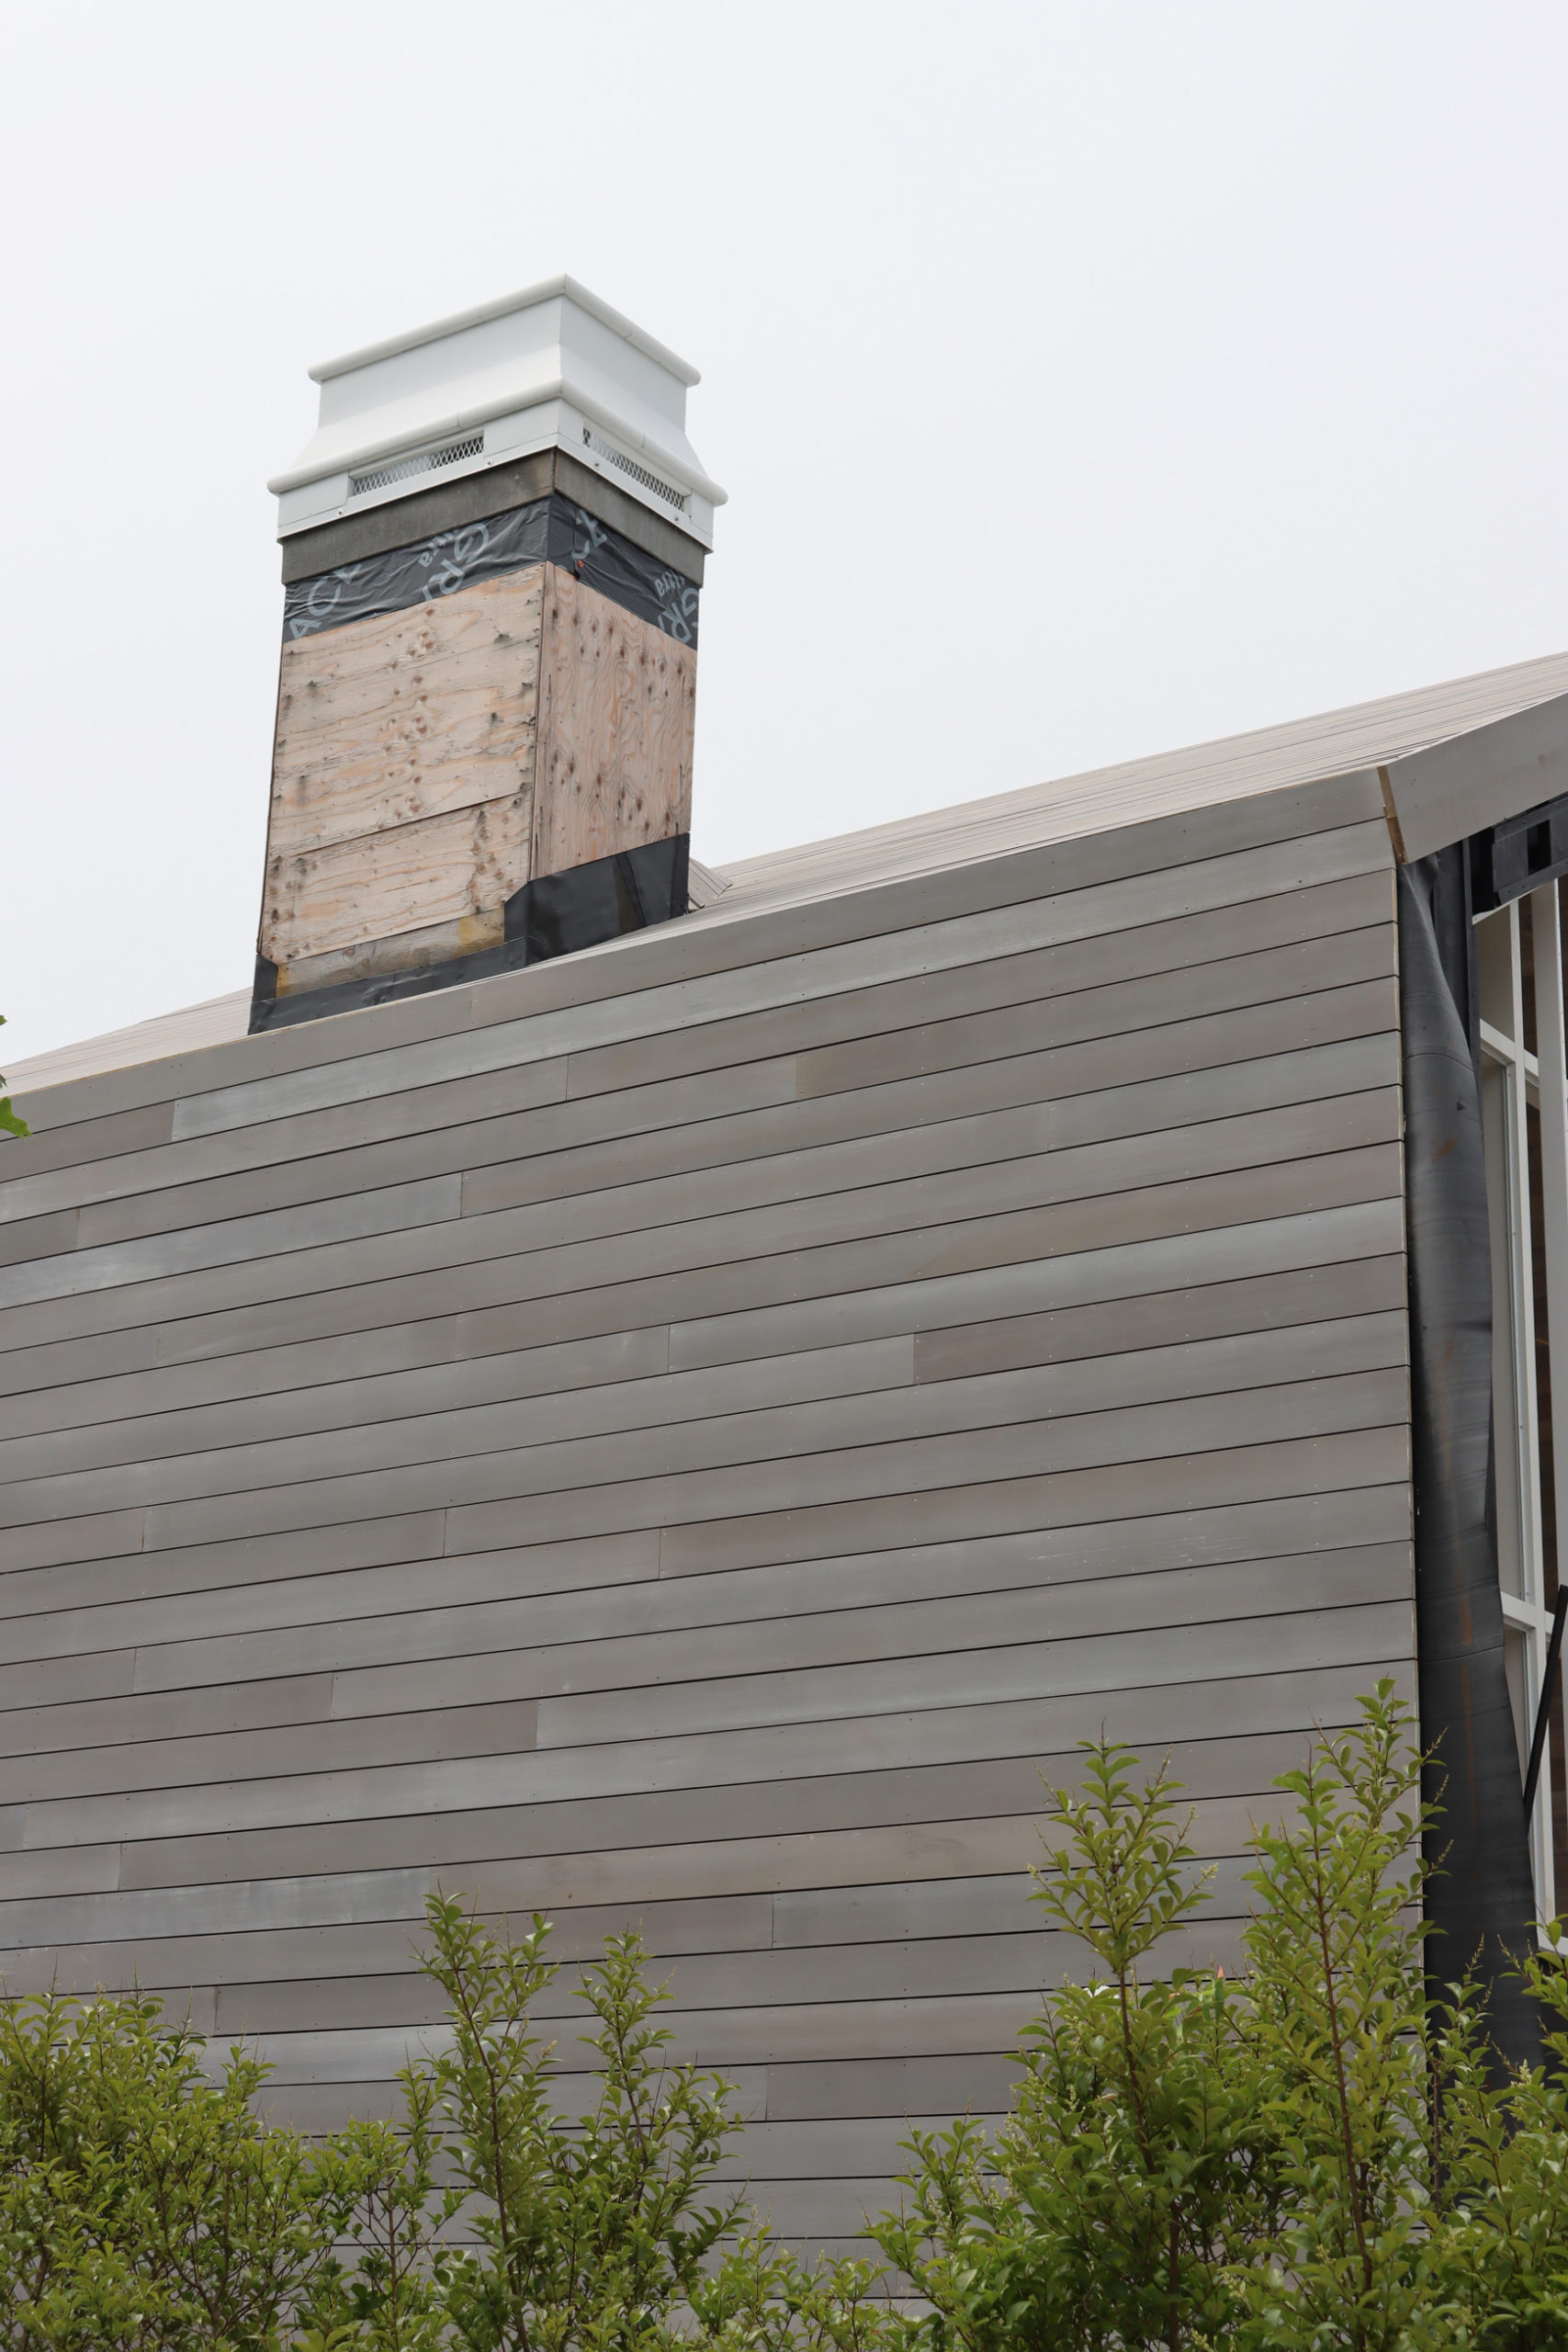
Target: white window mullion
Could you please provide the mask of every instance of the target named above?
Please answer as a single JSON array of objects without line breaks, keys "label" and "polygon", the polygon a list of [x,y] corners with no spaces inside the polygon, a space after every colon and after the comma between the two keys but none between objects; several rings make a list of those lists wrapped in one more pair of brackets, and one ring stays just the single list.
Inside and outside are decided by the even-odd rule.
[{"label": "white window mullion", "polygon": [[[1532,894],[1543,1206],[1548,1332],[1560,1348],[1568,1348],[1568,1023],[1565,1019],[1557,885],[1551,884]],[[1556,1482],[1556,1550],[1560,1576],[1568,1570],[1568,1360],[1566,1356],[1552,1383],[1551,1430]]]},{"label": "white window mullion", "polygon": [[[1568,1015],[1565,1012],[1558,884],[1551,883],[1531,894],[1542,1189],[1544,1270],[1549,1340],[1555,1341],[1551,1418],[1555,1494],[1555,1552],[1560,1583],[1568,1574]],[[1541,1775],[1540,1810],[1546,1851],[1551,1853],[1551,1761],[1550,1743]],[[1553,1907],[1568,1894],[1558,1890]]]},{"label": "white window mullion", "polygon": [[[1480,928],[1483,1095],[1491,1099],[1485,1116],[1489,1208],[1493,1223],[1495,1422],[1499,1539],[1505,1566],[1503,1612],[1514,1660],[1510,1669],[1522,1749],[1526,1754],[1540,1698],[1549,1623],[1544,1595],[1529,1179],[1529,1092],[1539,1083],[1539,1057],[1526,1052],[1519,913],[1517,902],[1483,920]],[[1544,1922],[1555,1914],[1550,1760],[1545,1761],[1529,1830],[1539,1915]]]}]

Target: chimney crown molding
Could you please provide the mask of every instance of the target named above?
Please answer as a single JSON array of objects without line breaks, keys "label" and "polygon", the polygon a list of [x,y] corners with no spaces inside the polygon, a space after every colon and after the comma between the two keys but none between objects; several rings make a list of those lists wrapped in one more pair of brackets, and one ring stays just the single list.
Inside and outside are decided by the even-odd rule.
[{"label": "chimney crown molding", "polygon": [[423,327],[402,333],[309,368],[310,379],[320,383],[551,300],[562,295],[691,388],[701,382],[700,371],[569,274],[561,273],[527,288],[452,314]]},{"label": "chimney crown molding", "polygon": [[[319,425],[294,464],[267,483],[278,502],[279,538],[555,445],[711,548],[713,513],[727,494],[702,467],[685,434],[685,391],[699,379],[696,369],[576,281],[565,275],[316,366],[309,373],[321,387]],[[394,478],[368,483],[362,477],[381,469]],[[460,440],[477,445],[455,450],[441,446]]]}]

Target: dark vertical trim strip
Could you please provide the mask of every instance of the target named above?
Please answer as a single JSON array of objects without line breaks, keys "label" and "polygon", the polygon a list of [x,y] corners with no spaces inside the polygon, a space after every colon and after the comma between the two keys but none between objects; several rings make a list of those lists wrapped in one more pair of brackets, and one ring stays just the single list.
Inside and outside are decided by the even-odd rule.
[{"label": "dark vertical trim strip", "polygon": [[1461,843],[1399,869],[1398,893],[1411,1340],[1418,1685],[1422,1745],[1438,1755],[1426,1793],[1443,1798],[1443,1816],[1427,1855],[1439,1867],[1429,1892],[1428,1976],[1441,1987],[1473,1965],[1488,1996],[1492,2033],[1506,2063],[1540,2063],[1540,2021],[1512,1970],[1533,1943],[1535,1910],[1518,1751],[1506,1682],[1492,1487],[1491,1269],[1478,1064],[1474,947],[1466,847]]}]

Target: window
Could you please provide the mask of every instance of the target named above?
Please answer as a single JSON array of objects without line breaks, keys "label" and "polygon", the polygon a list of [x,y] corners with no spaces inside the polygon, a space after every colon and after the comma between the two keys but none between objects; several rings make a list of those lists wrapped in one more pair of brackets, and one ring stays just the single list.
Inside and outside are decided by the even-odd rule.
[{"label": "window", "polygon": [[[1553,1395],[1551,1356],[1551,1329],[1568,1336],[1568,1136],[1562,924],[1567,909],[1554,882],[1477,922],[1482,1062],[1481,1087],[1492,1261],[1495,1514],[1508,1679],[1524,1775],[1540,1701],[1559,1577],[1557,1462],[1563,1463],[1568,1506],[1568,1369]],[[1557,1672],[1551,1696],[1551,1727],[1529,1831],[1538,1905],[1543,1921],[1568,1908],[1568,1775],[1565,1771],[1562,1675]]]}]

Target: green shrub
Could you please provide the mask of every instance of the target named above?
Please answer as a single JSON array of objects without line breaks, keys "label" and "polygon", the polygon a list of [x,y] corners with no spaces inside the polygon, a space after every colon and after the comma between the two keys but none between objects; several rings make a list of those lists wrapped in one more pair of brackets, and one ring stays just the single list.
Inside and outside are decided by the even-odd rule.
[{"label": "green shrub", "polygon": [[77,2352],[667,2352],[694,2342],[728,2352],[1512,2352],[1568,2346],[1568,1973],[1553,1951],[1530,1964],[1551,2067],[1500,2081],[1460,1953],[1449,1994],[1431,1998],[1423,1968],[1421,1815],[1411,1717],[1386,1684],[1280,1783],[1281,1818],[1258,1829],[1237,1973],[1164,1962],[1208,1902],[1176,1784],[1109,1743],[1088,1750],[1084,1787],[1052,1798],[1054,1849],[1035,1897],[1079,1961],[1026,2031],[1013,2110],[992,2140],[971,2120],[910,2141],[902,2209],[870,2224],[886,2263],[803,2264],[714,2185],[737,2123],[728,2085],[695,2066],[672,2064],[637,1937],[615,1939],[580,1987],[599,2069],[595,2105],[574,2120],[556,2103],[554,2056],[532,2019],[555,1974],[544,1920],[513,1942],[442,1897],[428,1905],[429,1972],[446,1996],[448,2037],[404,2070],[401,2121],[355,2124],[317,2146],[256,2119],[265,2069],[237,2050],[210,2081],[199,2041],[140,1999],[0,2004],[0,2346]]},{"label": "green shrub", "polygon": [[[25,1137],[30,1134],[30,1128],[15,1110],[10,1097],[5,1091],[6,1082],[4,1077],[0,1075],[0,1135],[7,1135],[16,1137]],[[0,1016],[0,1025],[4,1025],[4,1016]]]},{"label": "green shrub", "polygon": [[318,2154],[294,2133],[263,2128],[251,2103],[265,2071],[241,2052],[231,2053],[220,2082],[206,2079],[200,2039],[164,2025],[154,2001],[130,1999],[73,2003],[51,1996],[0,2006],[0,2338],[8,2346],[100,2352],[100,2347],[171,2347],[171,2352],[269,2344],[330,2279],[333,2239],[355,2213],[366,2184],[335,2152]]},{"label": "green shrub", "polygon": [[1123,2352],[1123,2347],[1224,2346],[1238,2352],[1419,2352],[1419,2347],[1568,2346],[1568,1979],[1554,1953],[1531,1965],[1557,2067],[1497,2086],[1463,1953],[1447,1997],[1430,1998],[1424,1972],[1419,1766],[1409,1713],[1383,1683],[1348,1735],[1318,1740],[1303,1770],[1281,1776],[1284,1818],[1254,1832],[1253,1905],[1238,1974],[1148,1963],[1205,1900],[1175,1786],[1163,1773],[1139,1783],[1128,1751],[1104,1743],[1089,1751],[1085,1789],[1054,1797],[1062,1849],[1042,1874],[1036,1898],[1090,1962],[1088,1983],[1063,1986],[1025,2035],[1023,2075],[1011,2116],[991,2145],[973,2123],[913,2141],[905,2211],[879,2226],[880,2245],[930,2304],[917,2330],[934,2346]]}]

